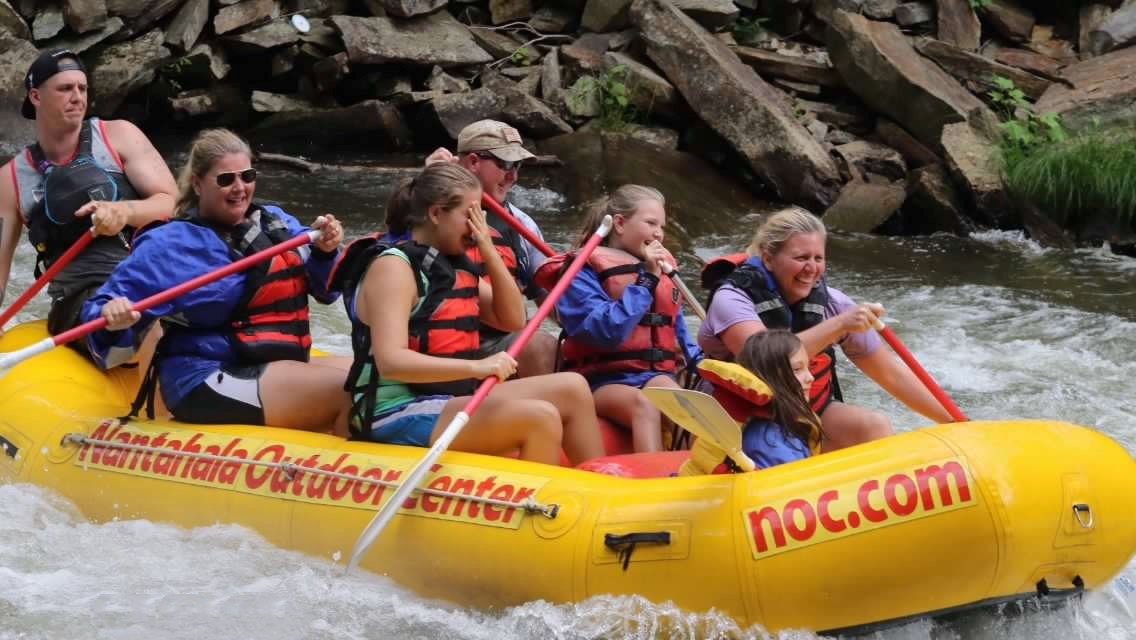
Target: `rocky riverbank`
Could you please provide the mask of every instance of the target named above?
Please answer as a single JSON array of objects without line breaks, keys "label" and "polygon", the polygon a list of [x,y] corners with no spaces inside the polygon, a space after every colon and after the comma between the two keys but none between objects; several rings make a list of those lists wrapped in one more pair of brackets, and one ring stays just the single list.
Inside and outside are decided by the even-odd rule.
[{"label": "rocky riverbank", "polygon": [[1134,234],[1122,224],[1075,238],[1006,190],[997,155],[1002,128],[989,96],[1003,77],[1039,112],[1058,113],[1066,130],[1136,122],[1136,30],[1136,0],[1121,3],[985,0],[387,0],[0,0],[0,123],[9,141],[30,139],[30,128],[17,116],[23,74],[39,48],[67,47],[81,54],[92,74],[94,114],[129,118],[150,128],[233,125],[267,146],[297,141],[313,149],[346,141],[392,151],[424,150],[450,142],[464,125],[481,118],[506,119],[563,161],[587,196],[613,186],[613,176],[662,186],[702,180],[691,189],[745,198],[765,197],[807,206],[839,229],[896,233],[964,232],[978,227],[1023,228],[1045,242],[1112,240],[1122,244]]}]

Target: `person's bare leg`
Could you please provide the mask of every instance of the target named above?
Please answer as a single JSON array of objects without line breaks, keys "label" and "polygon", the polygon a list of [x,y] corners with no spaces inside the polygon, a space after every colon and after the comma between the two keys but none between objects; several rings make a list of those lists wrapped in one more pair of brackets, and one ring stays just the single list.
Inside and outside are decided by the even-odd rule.
[{"label": "person's bare leg", "polygon": [[269,364],[259,381],[259,390],[266,424],[279,427],[320,431],[332,430],[345,423],[342,414],[348,410],[349,400],[343,387],[347,372],[333,366],[322,366],[296,361],[277,361]]},{"label": "person's bare leg", "polygon": [[[490,395],[486,402],[500,398],[505,400],[528,399],[544,400],[552,405],[559,414],[562,426],[562,446],[570,461],[575,464],[604,455],[602,439],[598,424],[592,395],[584,378],[576,373],[558,373],[552,375],[514,380],[499,384]],[[480,415],[484,409],[479,409],[474,416]]]},{"label": "person's bare leg", "polygon": [[893,435],[894,431],[889,419],[883,415],[865,408],[840,402],[833,402],[821,413],[823,433],[822,450],[828,452]]},{"label": "person's bare leg", "polygon": [[662,450],[661,414],[637,388],[628,385],[610,384],[601,387],[594,392],[597,413],[602,416],[628,428],[632,431],[633,446],[634,452],[656,452]]},{"label": "person's bare leg", "polygon": [[[678,434],[675,433],[675,426],[671,420],[660,412],[652,404],[652,408],[659,414],[662,445],[665,448],[673,448],[674,444],[674,439]],[[682,388],[675,379],[668,375],[658,375],[647,382],[645,387],[666,388]]]},{"label": "person's bare leg", "polygon": [[542,331],[536,331],[519,355],[516,378],[525,378],[554,373],[558,346],[558,342],[556,337]]},{"label": "person's bare leg", "polygon": [[[550,402],[529,398],[518,398],[514,395],[491,394],[471,417],[468,423],[452,442],[450,449],[494,455],[500,455],[519,450],[521,459],[553,465],[558,465],[562,435],[561,415]],[[431,445],[437,440],[470,398],[465,396],[451,399],[443,409],[431,435]]]}]

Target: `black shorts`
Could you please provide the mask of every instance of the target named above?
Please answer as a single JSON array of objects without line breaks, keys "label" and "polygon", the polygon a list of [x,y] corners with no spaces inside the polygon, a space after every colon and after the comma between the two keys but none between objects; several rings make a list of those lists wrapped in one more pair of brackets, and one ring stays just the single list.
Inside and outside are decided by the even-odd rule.
[{"label": "black shorts", "polygon": [[[57,300],[53,300],[48,313],[47,325],[50,335],[54,336],[64,332],[80,324],[82,309],[86,301],[93,297],[101,285],[96,284],[82,289],[75,293]],[[69,342],[67,346],[80,353],[89,359],[92,357],[89,351],[86,338]]]},{"label": "black shorts", "polygon": [[171,412],[177,420],[188,423],[201,424],[236,424],[265,425],[265,419],[259,389],[259,379],[267,368],[266,364],[249,366],[226,366],[210,374],[203,382],[186,394]]}]

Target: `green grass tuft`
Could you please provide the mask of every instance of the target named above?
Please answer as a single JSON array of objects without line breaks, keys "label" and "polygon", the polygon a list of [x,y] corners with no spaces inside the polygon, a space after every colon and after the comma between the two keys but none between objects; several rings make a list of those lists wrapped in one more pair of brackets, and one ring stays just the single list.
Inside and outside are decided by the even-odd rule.
[{"label": "green grass tuft", "polygon": [[1136,129],[1115,129],[1097,131],[1024,149],[1003,144],[1002,151],[1007,186],[1011,192],[1032,202],[1059,223],[1069,225],[1102,214],[1114,220],[1131,224],[1136,223]]}]

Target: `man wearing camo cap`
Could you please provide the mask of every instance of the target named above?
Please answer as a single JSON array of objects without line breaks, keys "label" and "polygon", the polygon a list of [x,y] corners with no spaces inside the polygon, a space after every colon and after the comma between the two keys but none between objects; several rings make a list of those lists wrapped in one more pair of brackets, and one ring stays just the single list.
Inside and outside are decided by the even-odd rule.
[{"label": "man wearing camo cap", "polygon": [[[528,229],[543,240],[543,235],[531,217],[508,201],[508,194],[517,181],[522,163],[536,156],[524,148],[522,138],[517,129],[504,122],[486,119],[475,122],[460,130],[456,156],[445,148],[436,149],[426,160],[427,165],[437,162],[456,162],[477,176],[485,193],[501,204]],[[518,284],[528,299],[540,302],[546,293],[533,283],[533,276],[546,257],[497,215],[489,212],[487,220],[502,241],[495,243],[506,265],[516,264]],[[554,372],[557,345],[555,337],[538,331],[518,359],[518,376],[523,377]],[[506,350],[518,333],[511,334],[483,325],[481,333],[481,357]]]}]

